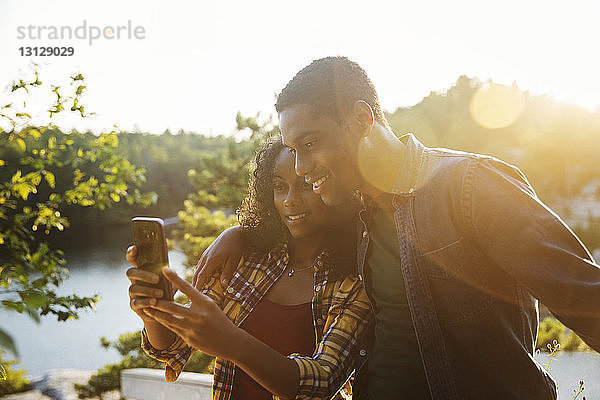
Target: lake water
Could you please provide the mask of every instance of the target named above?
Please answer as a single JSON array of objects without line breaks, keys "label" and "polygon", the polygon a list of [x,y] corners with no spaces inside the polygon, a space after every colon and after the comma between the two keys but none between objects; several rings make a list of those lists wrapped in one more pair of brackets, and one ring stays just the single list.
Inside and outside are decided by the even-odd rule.
[{"label": "lake water", "polygon": [[[14,337],[20,356],[20,363],[13,368],[26,368],[28,376],[33,377],[55,368],[70,368],[94,370],[112,362],[118,362],[121,357],[117,351],[104,349],[100,344],[100,339],[103,335],[108,339],[116,339],[120,334],[140,330],[143,324],[136,314],[130,310],[127,290],[130,284],[124,272],[131,266],[125,259],[125,250],[128,244],[127,235],[118,235],[123,238],[123,245],[117,246],[112,243],[106,247],[70,253],[66,250],[66,256],[70,270],[70,278],[57,290],[61,294],[75,294],[89,296],[97,292],[101,297],[96,306],[96,312],[84,311],[80,313],[80,319],[58,323],[54,317],[42,317],[39,325],[24,315],[13,312],[0,311],[0,325]],[[170,265],[179,273],[183,272],[182,262],[186,257],[180,252],[172,250],[169,254]]]}]

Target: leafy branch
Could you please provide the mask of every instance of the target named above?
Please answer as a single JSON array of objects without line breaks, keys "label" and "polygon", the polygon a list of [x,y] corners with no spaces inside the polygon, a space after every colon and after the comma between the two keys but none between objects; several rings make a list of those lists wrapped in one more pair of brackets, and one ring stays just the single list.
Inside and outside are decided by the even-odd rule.
[{"label": "leafy branch", "polygon": [[[94,207],[102,210],[113,206],[124,200],[129,204],[149,205],[156,201],[155,193],[143,193],[138,189],[145,181],[144,170],[136,167],[117,153],[118,139],[115,133],[104,133],[98,136],[83,135],[76,132],[63,134],[52,125],[38,127],[30,125],[31,115],[25,109],[27,101],[23,101],[22,108],[13,102],[0,107],[0,120],[8,122],[8,130],[0,129],[0,287],[3,298],[0,302],[0,307],[26,315],[36,321],[42,316],[52,315],[59,321],[78,319],[80,310],[94,310],[99,295],[83,296],[58,296],[55,291],[69,276],[64,253],[48,244],[48,237],[69,228],[70,222],[64,211],[72,207]],[[46,109],[50,116],[64,112],[74,112],[83,117],[88,117],[81,99],[86,87],[83,74],[71,75],[71,83],[65,87],[52,86],[51,92],[56,96]],[[32,80],[19,79],[12,84],[10,93],[32,94],[31,88],[44,88],[36,69]],[[18,356],[14,339],[0,327],[0,346]]]}]

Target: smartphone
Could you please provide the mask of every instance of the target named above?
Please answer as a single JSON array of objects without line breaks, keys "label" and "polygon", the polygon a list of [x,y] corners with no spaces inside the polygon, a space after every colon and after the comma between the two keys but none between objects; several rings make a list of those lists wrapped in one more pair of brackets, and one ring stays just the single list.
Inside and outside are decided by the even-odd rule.
[{"label": "smartphone", "polygon": [[138,268],[152,272],[156,274],[160,277],[159,284],[149,285],[163,290],[163,295],[160,299],[173,300],[173,291],[171,283],[162,275],[162,268],[169,266],[168,257],[168,253],[164,228],[164,222],[162,219],[153,217],[134,217],[131,221],[132,235],[134,244],[137,248],[137,254],[136,259]]}]

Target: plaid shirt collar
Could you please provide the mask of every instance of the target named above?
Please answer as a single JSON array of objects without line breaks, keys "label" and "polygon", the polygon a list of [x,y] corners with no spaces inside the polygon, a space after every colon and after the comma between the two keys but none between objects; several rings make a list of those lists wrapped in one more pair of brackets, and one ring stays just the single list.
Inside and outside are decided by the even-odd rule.
[{"label": "plaid shirt collar", "polygon": [[[250,256],[243,261],[243,268],[238,269],[224,293],[225,298],[241,305],[241,309],[230,309],[231,313],[227,315],[239,326],[254,309],[271,287],[275,283],[288,267],[289,263],[288,242],[283,242],[278,246],[274,247],[266,256]],[[330,254],[325,248],[314,260],[314,288],[323,287],[327,282],[330,265]],[[317,302],[319,298],[313,298],[313,304]],[[225,312],[230,311],[226,307]]]},{"label": "plaid shirt collar", "polygon": [[[287,267],[289,262],[288,241],[286,240],[279,245],[270,250],[266,258],[266,262],[270,265],[273,261],[275,264],[274,268],[282,266],[284,271]],[[316,271],[324,269],[329,269],[331,265],[331,259],[330,252],[326,249],[322,249],[320,253],[316,258],[313,265]]]}]

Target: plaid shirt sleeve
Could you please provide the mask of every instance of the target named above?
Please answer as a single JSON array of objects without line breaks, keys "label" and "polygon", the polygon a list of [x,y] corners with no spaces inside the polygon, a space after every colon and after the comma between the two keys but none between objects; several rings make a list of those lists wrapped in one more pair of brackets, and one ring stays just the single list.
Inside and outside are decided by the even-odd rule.
[{"label": "plaid shirt sleeve", "polygon": [[173,343],[166,349],[159,350],[153,347],[149,341],[145,327],[142,332],[141,348],[151,357],[159,361],[165,362],[165,382],[171,382],[175,381],[183,370],[184,367],[192,353],[192,348],[185,343],[178,335]]},{"label": "plaid shirt sleeve", "polygon": [[[330,399],[335,395],[349,378],[353,370],[361,336],[367,326],[371,311],[370,303],[360,281],[353,276],[344,280],[334,295],[328,313],[323,336],[312,357],[307,357],[296,354],[288,356],[297,363],[300,374],[299,386],[296,399]],[[279,399],[275,395],[273,399]]]},{"label": "plaid shirt sleeve", "polygon": [[[188,345],[178,336],[168,348],[161,350],[154,348],[149,341],[145,327],[142,331],[141,348],[151,357],[157,360],[165,363],[165,382],[171,382],[176,381],[178,377],[183,370],[186,364],[194,350],[191,346]],[[222,287],[219,281],[219,275],[213,275],[203,289],[202,292],[208,296],[220,306],[222,301],[223,295]]]}]

